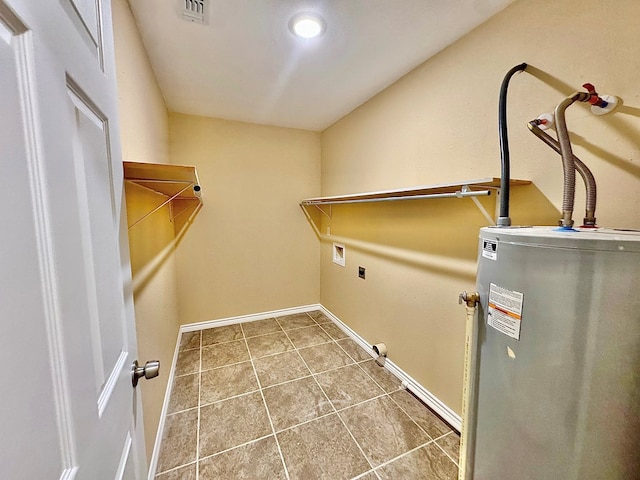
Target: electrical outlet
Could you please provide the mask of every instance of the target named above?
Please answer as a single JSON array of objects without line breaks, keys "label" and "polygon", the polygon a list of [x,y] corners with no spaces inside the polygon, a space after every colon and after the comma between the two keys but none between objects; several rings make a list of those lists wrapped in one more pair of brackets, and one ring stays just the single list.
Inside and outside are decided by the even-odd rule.
[{"label": "electrical outlet", "polygon": [[365,279],[365,267],[359,266],[358,269],[358,274],[359,278],[364,279]]}]

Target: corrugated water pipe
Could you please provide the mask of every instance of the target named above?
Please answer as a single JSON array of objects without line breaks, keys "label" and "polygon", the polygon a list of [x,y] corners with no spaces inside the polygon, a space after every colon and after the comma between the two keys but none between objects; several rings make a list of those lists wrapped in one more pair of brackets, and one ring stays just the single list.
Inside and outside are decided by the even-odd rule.
[{"label": "corrugated water pipe", "polygon": [[499,97],[499,112],[498,119],[501,159],[501,190],[499,214],[497,222],[497,226],[511,226],[511,221],[509,214],[510,176],[510,164],[508,140],[507,127],[507,93],[509,81],[514,74],[520,71],[524,71],[528,65],[525,62],[509,70],[505,76],[501,85]]},{"label": "corrugated water pipe", "polygon": [[567,229],[571,229],[573,224],[572,216],[575,196],[575,163],[565,118],[565,112],[568,107],[577,101],[590,103],[594,107],[605,109],[609,107],[609,103],[600,97],[592,84],[587,83],[582,86],[587,89],[587,92],[576,92],[562,101],[555,109],[555,118],[557,135],[563,163],[564,177],[564,186],[562,212],[562,217],[560,220],[560,227]]},{"label": "corrugated water pipe", "polygon": [[562,158],[564,175],[564,181],[562,211],[562,217],[559,222],[560,226],[567,229],[571,229],[574,223],[572,219],[575,195],[575,166],[571,144],[566,123],[565,114],[566,109],[575,102],[579,101],[583,102],[588,101],[591,96],[588,92],[576,92],[556,106],[555,113],[556,129]]},{"label": "corrugated water pipe", "polygon": [[[597,190],[595,178],[589,168],[576,156],[572,154],[572,158],[576,169],[582,178],[585,186],[586,196],[585,218],[583,220],[583,227],[596,227],[596,220],[595,216],[597,196]],[[529,130],[557,153],[561,154],[561,149],[558,141],[542,130],[539,126],[541,122],[538,118],[529,122],[528,126]]]}]

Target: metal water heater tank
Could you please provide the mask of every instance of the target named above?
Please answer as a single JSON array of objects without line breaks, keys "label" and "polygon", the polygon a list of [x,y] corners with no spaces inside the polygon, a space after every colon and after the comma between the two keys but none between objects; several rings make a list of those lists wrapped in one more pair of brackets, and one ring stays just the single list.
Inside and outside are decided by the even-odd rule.
[{"label": "metal water heater tank", "polygon": [[477,321],[477,338],[466,441],[467,445],[466,479],[487,480],[543,480],[640,479],[640,233],[607,229],[560,231],[555,227],[491,228],[481,229],[477,283],[480,299]]}]

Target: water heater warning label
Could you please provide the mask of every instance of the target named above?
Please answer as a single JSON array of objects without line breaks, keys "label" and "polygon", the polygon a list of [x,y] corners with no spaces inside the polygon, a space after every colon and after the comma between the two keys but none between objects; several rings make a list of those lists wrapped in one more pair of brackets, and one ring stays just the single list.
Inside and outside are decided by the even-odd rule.
[{"label": "water heater warning label", "polygon": [[523,299],[523,293],[506,289],[491,283],[488,302],[488,310],[487,323],[494,328],[504,334],[515,339],[519,340],[521,327]]},{"label": "water heater warning label", "polygon": [[482,256],[489,259],[493,260],[497,260],[497,242],[485,240],[483,240]]}]

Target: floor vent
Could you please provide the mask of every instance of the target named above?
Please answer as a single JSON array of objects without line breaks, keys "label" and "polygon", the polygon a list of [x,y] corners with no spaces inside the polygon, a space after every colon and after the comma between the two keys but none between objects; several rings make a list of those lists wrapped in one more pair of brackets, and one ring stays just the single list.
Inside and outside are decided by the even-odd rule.
[{"label": "floor vent", "polygon": [[207,0],[183,0],[184,6],[182,11],[182,15],[184,19],[189,21],[203,24],[206,23],[207,15]]}]

